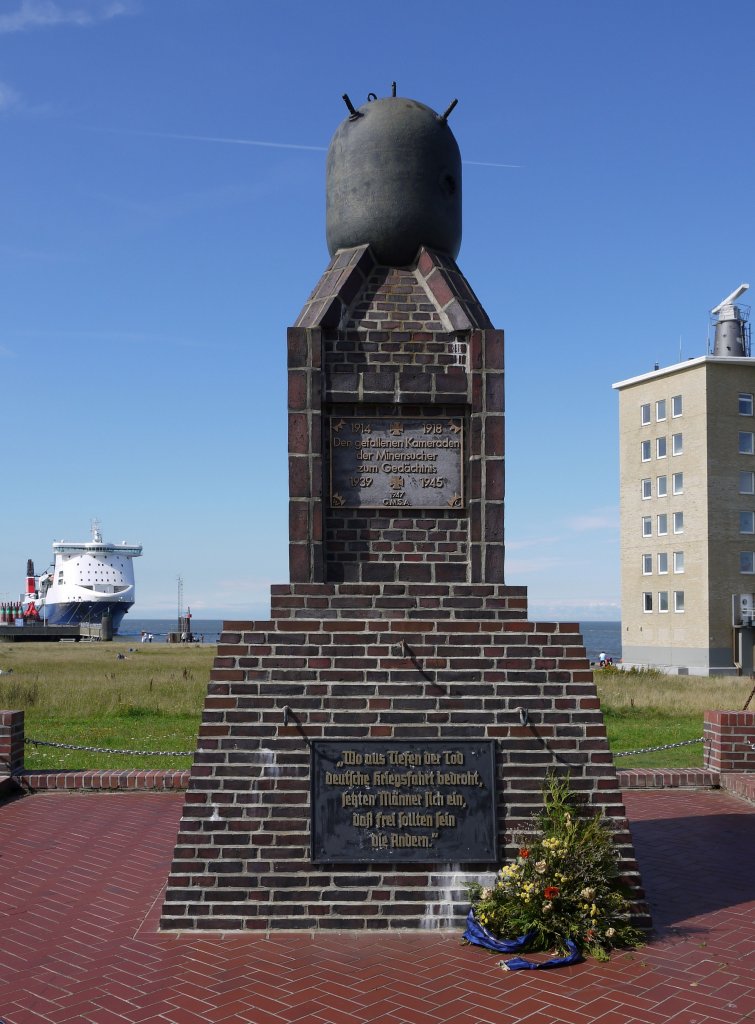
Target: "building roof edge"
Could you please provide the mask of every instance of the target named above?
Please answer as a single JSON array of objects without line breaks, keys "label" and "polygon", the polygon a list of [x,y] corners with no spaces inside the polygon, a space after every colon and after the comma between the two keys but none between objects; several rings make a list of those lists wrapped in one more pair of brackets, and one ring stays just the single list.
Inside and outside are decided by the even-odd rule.
[{"label": "building roof edge", "polygon": [[674,364],[611,384],[612,389],[618,390],[638,383],[682,372],[691,366],[697,366],[707,363],[724,364],[739,363],[746,361],[755,366],[755,360],[748,357],[725,357],[706,355],[690,358],[682,362]]}]

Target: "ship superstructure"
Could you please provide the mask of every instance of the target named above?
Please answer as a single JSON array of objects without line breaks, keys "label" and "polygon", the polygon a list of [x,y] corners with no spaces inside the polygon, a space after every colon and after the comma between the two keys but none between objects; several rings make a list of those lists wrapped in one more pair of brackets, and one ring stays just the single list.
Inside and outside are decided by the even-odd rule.
[{"label": "ship superstructure", "polygon": [[133,559],[142,555],[142,546],[138,544],[105,542],[96,521],[92,526],[92,540],[81,542],[57,541],[53,543],[53,565],[39,576],[28,575],[26,593],[23,598],[23,617],[45,622],[51,625],[74,625],[85,622],[99,623],[105,615],[111,616],[113,632],[117,632],[119,625],[135,600],[135,588]]}]

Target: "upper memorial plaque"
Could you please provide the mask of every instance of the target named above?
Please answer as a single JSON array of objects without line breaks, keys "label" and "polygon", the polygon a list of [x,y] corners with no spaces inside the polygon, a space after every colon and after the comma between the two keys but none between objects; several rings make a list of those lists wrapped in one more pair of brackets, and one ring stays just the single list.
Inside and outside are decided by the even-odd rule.
[{"label": "upper memorial plaque", "polygon": [[460,509],[464,504],[463,453],[463,420],[459,418],[416,418],[330,417],[330,507],[391,507]]}]

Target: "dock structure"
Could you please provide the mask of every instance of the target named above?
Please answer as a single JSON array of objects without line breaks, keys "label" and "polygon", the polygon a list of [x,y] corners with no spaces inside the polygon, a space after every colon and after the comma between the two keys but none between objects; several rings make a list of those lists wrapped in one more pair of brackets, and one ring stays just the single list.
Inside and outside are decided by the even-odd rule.
[{"label": "dock structure", "polygon": [[26,622],[21,626],[0,624],[0,642],[4,643],[25,642],[94,641],[109,641],[113,640],[112,623],[84,623],[73,625],[49,625],[41,622],[33,623]]}]

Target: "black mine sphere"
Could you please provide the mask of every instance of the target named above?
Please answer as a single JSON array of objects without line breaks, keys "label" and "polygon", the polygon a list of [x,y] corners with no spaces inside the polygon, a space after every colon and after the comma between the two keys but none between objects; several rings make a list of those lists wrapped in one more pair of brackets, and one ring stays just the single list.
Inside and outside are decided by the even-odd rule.
[{"label": "black mine sphere", "polygon": [[326,235],[331,257],[337,250],[369,243],[379,263],[389,266],[404,266],[412,263],[421,245],[438,250],[456,259],[461,243],[461,160],[459,147],[446,121],[426,105],[404,97],[390,97],[369,102],[340,124],[332,139],[327,156]]}]

